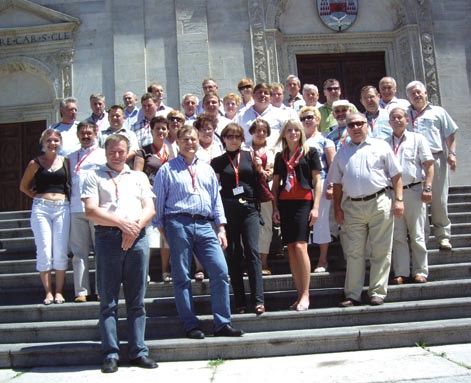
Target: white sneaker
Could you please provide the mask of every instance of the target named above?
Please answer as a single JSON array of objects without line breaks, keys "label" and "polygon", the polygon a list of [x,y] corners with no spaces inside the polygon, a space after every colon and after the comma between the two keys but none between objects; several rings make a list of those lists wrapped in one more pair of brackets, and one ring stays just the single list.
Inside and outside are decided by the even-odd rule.
[{"label": "white sneaker", "polygon": [[440,240],[439,244],[439,248],[445,250],[451,250],[452,248],[452,246],[448,238],[444,238]]}]

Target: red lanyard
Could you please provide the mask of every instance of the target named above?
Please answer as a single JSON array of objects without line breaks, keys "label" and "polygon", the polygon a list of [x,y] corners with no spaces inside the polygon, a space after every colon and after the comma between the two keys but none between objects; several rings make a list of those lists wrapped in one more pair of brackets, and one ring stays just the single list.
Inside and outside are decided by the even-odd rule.
[{"label": "red lanyard", "polygon": [[239,151],[237,155],[237,167],[235,166],[233,161],[229,155],[229,154],[226,153],[227,156],[233,168],[235,173],[236,185],[238,188],[239,184],[239,175],[240,157],[241,156],[240,151]]},{"label": "red lanyard", "polygon": [[403,134],[400,139],[397,145],[397,147],[394,142],[395,138],[394,134],[393,133],[391,142],[394,153],[397,156],[398,151],[405,137],[405,135]]},{"label": "red lanyard", "polygon": [[413,114],[411,109],[410,111],[410,115],[412,123],[412,127],[415,129],[416,127],[416,123],[415,123],[417,119],[418,118],[422,115],[427,107],[427,106],[419,112],[418,112],[414,118]]},{"label": "red lanyard", "polygon": [[187,164],[187,169],[192,179],[193,192],[197,190],[196,181],[196,170],[193,170],[190,165]]},{"label": "red lanyard", "polygon": [[80,169],[81,165],[85,160],[97,147],[92,148],[89,152],[84,155],[84,156],[80,161],[80,150],[77,154],[77,164],[75,168],[75,173],[78,173]]},{"label": "red lanyard", "polygon": [[116,202],[117,201],[119,200],[118,185],[122,177],[125,173],[122,173],[116,177],[116,181],[115,179],[110,171],[105,172],[108,174],[113,183],[115,187]]},{"label": "red lanyard", "polygon": [[156,156],[160,159],[162,164],[163,164],[167,161],[168,157],[168,152],[167,154],[165,143],[159,151],[157,148],[154,143],[152,146],[155,152]]},{"label": "red lanyard", "polygon": [[294,168],[299,162],[303,154],[303,150],[300,150],[300,145],[298,145],[295,151],[289,160],[288,159],[288,151],[285,151],[285,154],[283,158],[285,162],[288,171],[288,175],[289,174],[293,173],[295,178],[295,173]]}]

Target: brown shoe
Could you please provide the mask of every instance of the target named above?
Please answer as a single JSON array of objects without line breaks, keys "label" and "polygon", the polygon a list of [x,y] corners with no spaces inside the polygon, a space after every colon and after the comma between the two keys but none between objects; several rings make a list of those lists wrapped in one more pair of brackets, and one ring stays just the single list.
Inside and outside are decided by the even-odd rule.
[{"label": "brown shoe", "polygon": [[351,307],[360,305],[360,302],[357,301],[350,298],[348,298],[338,304],[340,305],[338,306],[343,307]]},{"label": "brown shoe", "polygon": [[406,277],[398,276],[393,279],[392,284],[397,285],[401,285],[406,283]]},{"label": "brown shoe", "polygon": [[83,303],[87,301],[87,300],[86,296],[82,296],[84,295],[80,296],[77,296],[74,301],[77,303]]},{"label": "brown shoe", "polygon": [[414,282],[417,283],[425,283],[427,282],[427,278],[425,276],[421,275],[416,275],[414,278]]},{"label": "brown shoe", "polygon": [[374,306],[378,306],[383,304],[384,303],[384,299],[378,296],[372,296],[370,299],[370,305]]}]

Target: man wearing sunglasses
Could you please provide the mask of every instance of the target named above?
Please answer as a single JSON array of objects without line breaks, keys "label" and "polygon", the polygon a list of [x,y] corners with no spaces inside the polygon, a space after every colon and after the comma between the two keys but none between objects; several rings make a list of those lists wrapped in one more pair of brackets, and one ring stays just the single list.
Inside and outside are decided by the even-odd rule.
[{"label": "man wearing sunglasses", "polygon": [[[324,94],[326,98],[326,103],[318,109],[321,114],[321,120],[319,130],[324,133],[329,133],[331,129],[330,128],[336,125],[336,120],[332,113],[332,106],[333,102],[339,100],[342,93],[338,79],[328,79],[324,81],[323,88]],[[356,113],[358,111],[356,107],[351,103],[351,111]]]},{"label": "man wearing sunglasses", "polygon": [[[368,295],[370,305],[382,305],[386,296],[391,262],[394,216],[400,218],[403,214],[403,188],[401,175],[402,169],[390,146],[385,141],[368,136],[368,125],[365,115],[358,113],[351,113],[347,118],[347,127],[351,140],[339,149],[329,170],[329,182],[334,182],[334,207],[335,219],[342,229],[341,234],[342,246],[347,262],[347,267],[344,291],[346,299],[340,303],[340,307],[351,307],[360,304],[365,277],[365,257],[369,254],[370,266]],[[393,201],[388,188],[392,182],[395,197]]]}]

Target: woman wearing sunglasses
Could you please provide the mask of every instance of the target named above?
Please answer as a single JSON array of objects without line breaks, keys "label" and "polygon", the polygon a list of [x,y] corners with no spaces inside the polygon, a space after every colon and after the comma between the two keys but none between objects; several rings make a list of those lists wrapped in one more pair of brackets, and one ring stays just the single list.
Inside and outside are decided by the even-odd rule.
[{"label": "woman wearing sunglasses", "polygon": [[257,315],[265,313],[261,260],[258,246],[260,221],[256,197],[256,171],[262,171],[261,166],[254,166],[251,151],[240,148],[245,140],[243,128],[235,123],[230,123],[220,133],[227,152],[213,159],[211,164],[221,184],[221,195],[227,221],[226,229],[228,244],[226,251],[230,277],[233,290],[236,312],[242,314],[248,312],[245,296],[243,277],[243,268],[244,254],[247,265],[247,269],[251,294],[252,307]]}]

